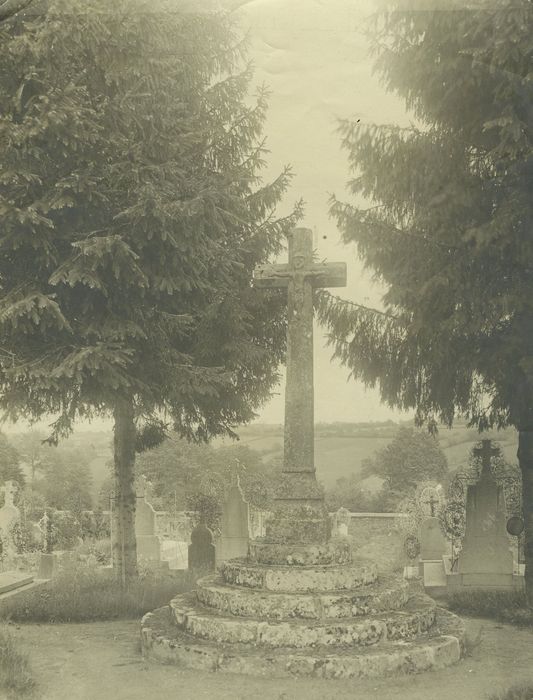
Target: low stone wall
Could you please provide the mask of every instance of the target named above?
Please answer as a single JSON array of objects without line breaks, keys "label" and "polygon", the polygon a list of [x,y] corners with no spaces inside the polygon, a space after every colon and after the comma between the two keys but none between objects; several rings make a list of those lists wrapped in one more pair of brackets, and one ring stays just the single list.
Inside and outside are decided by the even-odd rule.
[{"label": "low stone wall", "polygon": [[[351,512],[348,530],[348,534],[358,541],[363,542],[380,535],[386,535],[397,531],[398,523],[399,520],[406,517],[404,513],[391,513]],[[333,518],[335,514],[331,514]]]}]

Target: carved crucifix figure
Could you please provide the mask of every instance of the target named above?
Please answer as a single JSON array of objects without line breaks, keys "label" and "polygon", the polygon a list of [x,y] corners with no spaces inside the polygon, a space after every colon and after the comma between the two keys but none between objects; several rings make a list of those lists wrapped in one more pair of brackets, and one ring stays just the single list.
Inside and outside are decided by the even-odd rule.
[{"label": "carved crucifix figure", "polygon": [[323,498],[316,482],[314,460],[314,407],[313,384],[313,290],[320,287],[337,287],[346,285],[346,263],[313,263],[312,232],[308,229],[295,229],[289,237],[289,264],[267,265],[259,267],[254,274],[254,286],[265,288],[286,288],[288,293],[287,370],[285,402],[284,456],[283,469],[289,492],[283,500],[304,502]]}]

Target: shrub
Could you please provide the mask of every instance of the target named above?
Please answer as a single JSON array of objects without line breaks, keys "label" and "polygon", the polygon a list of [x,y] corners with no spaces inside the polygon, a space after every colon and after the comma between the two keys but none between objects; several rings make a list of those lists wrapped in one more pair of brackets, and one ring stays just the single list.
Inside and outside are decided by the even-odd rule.
[{"label": "shrub", "polygon": [[81,527],[76,517],[70,511],[53,511],[52,518],[52,537],[53,549],[62,550],[68,550],[73,548],[79,541],[81,537]]},{"label": "shrub", "polygon": [[491,694],[488,700],[533,700],[533,683],[528,683],[524,684],[515,685],[502,693]]},{"label": "shrub", "polygon": [[23,554],[27,552],[32,552],[40,550],[41,546],[35,539],[32,528],[32,523],[29,521],[23,521],[21,522],[16,522],[11,529],[11,535],[15,547],[18,554]]},{"label": "shrub", "polygon": [[456,612],[469,615],[489,618],[514,624],[533,627],[533,610],[529,606],[525,593],[520,591],[497,591],[459,591],[449,596],[448,601],[449,608]]},{"label": "shrub", "polygon": [[100,620],[129,619],[137,619],[150,610],[166,605],[175,594],[192,589],[196,579],[187,571],[175,573],[161,573],[147,572],[130,582],[123,592],[114,578],[113,572],[78,566],[60,571],[57,577],[46,585],[7,599],[0,604],[0,617],[18,622],[59,623],[66,622],[86,622]]},{"label": "shrub", "polygon": [[87,539],[77,547],[76,551],[80,559],[92,556],[95,558],[97,564],[101,566],[106,566],[111,564],[111,541],[108,537],[103,539]]},{"label": "shrub", "polygon": [[6,693],[3,697],[20,698],[26,696],[30,696],[35,692],[36,685],[31,673],[27,656],[18,650],[12,636],[6,628],[0,627],[0,690]]}]

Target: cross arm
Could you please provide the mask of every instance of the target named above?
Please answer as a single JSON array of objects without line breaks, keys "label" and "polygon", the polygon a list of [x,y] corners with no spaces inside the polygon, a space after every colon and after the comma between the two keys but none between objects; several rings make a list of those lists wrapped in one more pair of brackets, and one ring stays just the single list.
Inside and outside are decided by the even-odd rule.
[{"label": "cross arm", "polygon": [[287,288],[292,274],[291,270],[288,264],[265,264],[257,267],[254,271],[253,283],[255,288]]},{"label": "cross arm", "polygon": [[[305,277],[310,280],[313,287],[342,287],[346,285],[347,276],[346,263],[342,262],[336,263],[314,263],[300,271]],[[289,264],[266,264],[257,267],[254,273],[254,286],[260,288],[287,288],[291,278],[295,276],[299,271]]]},{"label": "cross arm", "polygon": [[312,278],[313,287],[342,287],[346,286],[347,280],[347,267],[345,262],[336,262],[332,263],[312,264],[310,274]]}]

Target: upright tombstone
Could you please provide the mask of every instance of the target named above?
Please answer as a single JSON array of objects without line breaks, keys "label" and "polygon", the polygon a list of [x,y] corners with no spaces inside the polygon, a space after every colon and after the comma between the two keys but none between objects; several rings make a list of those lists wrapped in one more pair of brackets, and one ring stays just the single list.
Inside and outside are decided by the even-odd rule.
[{"label": "upright tombstone", "polygon": [[142,494],[137,496],[137,500],[135,518],[135,529],[137,548],[137,556],[145,561],[157,564],[161,562],[161,557],[160,540],[156,533],[156,513],[152,505],[148,501],[148,481],[143,477],[140,478],[138,488],[142,489]]},{"label": "upright tombstone", "polygon": [[420,526],[420,562],[419,567],[425,591],[429,594],[434,596],[446,594],[447,585],[446,566],[444,558],[450,552],[450,547],[442,532],[439,518],[430,516],[423,521]]},{"label": "upright tombstone", "polygon": [[440,522],[437,517],[428,517],[420,524],[420,560],[441,560],[444,555],[448,554],[450,548],[446,539],[443,534]]},{"label": "upright tombstone", "polygon": [[9,480],[0,489],[0,493],[4,492],[4,504],[0,509],[0,538],[5,551],[14,551],[15,548],[12,535],[13,528],[20,520],[21,515],[19,509],[14,503],[14,498],[18,488],[15,481]]},{"label": "upright tombstone", "polygon": [[191,531],[191,543],[188,548],[188,567],[191,571],[208,573],[214,571],[215,567],[215,556],[216,558],[215,546],[213,542],[213,534],[205,524],[201,523]]},{"label": "upright tombstone", "polygon": [[342,537],[347,537],[349,533],[349,527],[351,520],[351,516],[349,511],[345,507],[340,507],[335,514],[334,519],[334,532],[337,536]]},{"label": "upright tombstone", "polygon": [[249,533],[249,507],[243,496],[238,474],[235,474],[234,480],[222,509],[221,524],[221,534],[216,546],[216,564],[235,558],[245,557],[248,553]]},{"label": "upright tombstone", "polygon": [[514,588],[518,582],[513,575],[513,558],[506,530],[506,515],[503,488],[496,481],[491,472],[491,459],[497,452],[491,445],[491,440],[482,440],[482,448],[476,448],[475,453],[482,458],[482,466],[480,478],[477,484],[468,487],[466,506],[466,529],[461,551],[458,558],[457,573],[448,575],[448,586],[452,588]]}]

